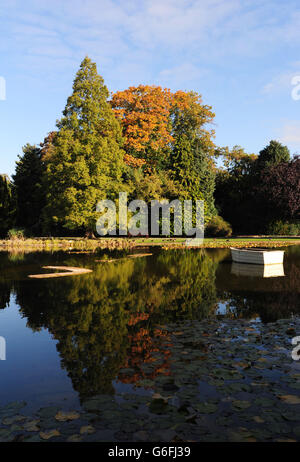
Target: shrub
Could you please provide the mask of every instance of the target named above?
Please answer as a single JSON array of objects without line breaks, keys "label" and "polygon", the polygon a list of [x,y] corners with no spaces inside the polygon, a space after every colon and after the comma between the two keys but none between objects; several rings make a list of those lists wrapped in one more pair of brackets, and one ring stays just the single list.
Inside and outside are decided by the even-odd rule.
[{"label": "shrub", "polygon": [[231,225],[227,222],[221,217],[219,216],[214,216],[209,222],[206,226],[205,230],[205,234],[208,236],[213,237],[230,237],[232,234],[232,230]]},{"label": "shrub", "polygon": [[24,240],[25,238],[25,231],[22,229],[17,228],[13,228],[9,230],[7,234],[8,239],[13,240]]},{"label": "shrub", "polygon": [[287,235],[291,236],[300,235],[300,223],[294,222],[285,222],[281,220],[277,220],[269,224],[267,231],[269,235]]}]

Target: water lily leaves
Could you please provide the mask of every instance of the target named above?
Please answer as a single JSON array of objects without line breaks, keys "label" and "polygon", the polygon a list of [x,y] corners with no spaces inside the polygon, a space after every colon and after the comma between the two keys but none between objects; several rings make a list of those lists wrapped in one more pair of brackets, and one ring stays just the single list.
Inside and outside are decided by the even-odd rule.
[{"label": "water lily leaves", "polygon": [[59,410],[59,407],[53,406],[48,406],[50,407],[41,408],[37,413],[40,417],[46,419],[52,417],[54,417]]},{"label": "water lily leaves", "polygon": [[218,408],[217,404],[206,402],[199,402],[197,403],[193,403],[193,408],[195,408],[199,413],[210,414],[214,413],[216,412]]},{"label": "water lily leaves", "polygon": [[249,401],[237,400],[232,402],[232,405],[235,410],[239,411],[247,409],[251,406],[251,403]]},{"label": "water lily leaves", "polygon": [[40,431],[40,427],[38,425],[40,421],[38,419],[36,420],[32,420],[23,424],[24,431],[25,430],[29,432],[36,432]]},{"label": "water lily leaves", "polygon": [[65,411],[60,411],[55,415],[55,419],[58,421],[62,422],[74,420],[79,419],[80,415],[78,412],[74,411],[67,412]]},{"label": "water lily leaves", "polygon": [[25,436],[23,441],[26,442],[42,442],[43,440],[42,441],[39,435],[31,435],[29,436]]},{"label": "water lily leaves", "polygon": [[165,399],[153,399],[150,403],[149,408],[150,412],[157,414],[163,414],[171,410],[171,407],[166,403]]},{"label": "water lily leaves", "polygon": [[270,408],[274,405],[274,401],[268,398],[263,397],[255,399],[254,403],[256,406],[263,407],[270,407]]},{"label": "water lily leaves", "polygon": [[175,383],[165,383],[163,386],[163,390],[166,391],[171,392],[175,392],[180,389],[179,388]]},{"label": "water lily leaves", "polygon": [[0,428],[0,441],[8,441],[12,436],[12,431],[9,429]]},{"label": "water lily leaves", "polygon": [[[300,439],[299,397],[297,391],[300,387],[300,375],[289,357],[290,341],[285,332],[290,326],[287,322],[269,325],[236,320],[204,321],[182,321],[164,326],[165,330],[174,334],[166,342],[163,338],[157,342],[157,350],[153,354],[154,362],[148,361],[136,369],[127,365],[118,371],[118,380],[114,381],[115,395],[99,394],[84,400],[81,411],[66,411],[54,406],[41,408],[35,416],[18,418],[22,403],[11,403],[0,410],[0,418],[4,426],[9,424],[11,428],[0,428],[0,441],[11,441],[24,438],[24,441],[173,441],[271,441],[282,439]],[[122,376],[131,377],[138,372],[142,378],[131,387],[122,383]],[[164,364],[167,350],[169,366],[156,372],[157,366]]]},{"label": "water lily leaves", "polygon": [[134,433],[133,436],[134,441],[141,442],[145,442],[149,440],[149,433],[145,431],[140,430],[140,431]]},{"label": "water lily leaves", "polygon": [[234,370],[230,370],[222,368],[218,368],[213,372],[212,376],[215,378],[226,380],[239,380],[243,378],[243,375],[238,372],[239,371]]},{"label": "water lily leaves", "polygon": [[90,425],[86,426],[82,426],[80,429],[80,433],[81,435],[84,434],[92,434],[96,432],[94,431],[96,431],[94,427]]},{"label": "water lily leaves", "polygon": [[297,383],[290,383],[290,387],[294,389],[300,390],[300,382],[295,382]]},{"label": "water lily leaves", "polygon": [[283,401],[288,404],[295,405],[300,404],[300,396],[292,395],[282,395],[278,397]]},{"label": "water lily leaves", "polygon": [[149,379],[142,379],[137,382],[137,385],[141,387],[148,388],[153,387],[154,383],[154,381]]},{"label": "water lily leaves", "polygon": [[7,417],[1,420],[4,425],[10,425],[17,422],[21,422],[27,419],[26,418],[26,417],[22,415],[14,415],[16,416]]},{"label": "water lily leaves", "polygon": [[154,393],[152,396],[152,400],[163,400],[166,404],[168,401],[168,399],[172,398],[172,396],[166,397],[163,396],[159,393]]},{"label": "water lily leaves", "polygon": [[160,429],[156,434],[157,439],[158,437],[158,441],[166,442],[170,442],[171,441],[175,438],[176,434],[176,432],[172,429]]},{"label": "water lily leaves", "polygon": [[284,420],[294,422],[299,422],[299,414],[296,410],[292,411],[292,410],[290,411],[282,412],[281,415]]},{"label": "water lily leaves", "polygon": [[255,442],[256,440],[254,437],[252,432],[244,428],[240,428],[242,429],[239,429],[232,431],[229,432],[228,439],[231,442]]},{"label": "water lily leaves", "polygon": [[248,384],[239,382],[233,382],[235,383],[230,383],[222,387],[222,391],[229,395],[241,392],[251,392],[251,388]]},{"label": "water lily leaves", "polygon": [[42,419],[40,420],[39,425],[43,430],[46,430],[55,428],[57,424],[57,421],[53,418],[55,417],[49,417],[51,418]]},{"label": "water lily leaves", "polygon": [[60,436],[60,432],[58,430],[54,429],[43,432],[40,432],[40,437],[44,440],[48,440],[54,437],[59,436]]},{"label": "water lily leaves", "polygon": [[69,436],[66,441],[69,442],[81,442],[83,438],[82,437],[80,434],[76,434]]},{"label": "water lily leaves", "polygon": [[274,435],[277,434],[285,434],[290,432],[290,427],[287,425],[283,423],[272,423],[268,425],[270,430],[271,428],[273,436]]}]

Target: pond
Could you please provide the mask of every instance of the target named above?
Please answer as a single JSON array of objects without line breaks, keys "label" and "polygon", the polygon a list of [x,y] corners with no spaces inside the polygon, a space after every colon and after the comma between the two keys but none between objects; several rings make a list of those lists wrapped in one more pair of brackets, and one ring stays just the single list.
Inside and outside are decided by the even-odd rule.
[{"label": "pond", "polygon": [[[300,246],[286,247],[284,267],[265,272],[260,267],[232,264],[229,249],[170,250],[142,249],[146,255],[132,258],[124,253],[51,253],[41,252],[22,254],[0,253],[0,335],[6,342],[6,360],[0,361],[0,441],[241,441],[300,441],[300,362],[292,358],[292,339],[300,334]],[[69,266],[92,269],[91,273],[60,278],[30,279],[29,275],[48,273],[42,266]]]}]

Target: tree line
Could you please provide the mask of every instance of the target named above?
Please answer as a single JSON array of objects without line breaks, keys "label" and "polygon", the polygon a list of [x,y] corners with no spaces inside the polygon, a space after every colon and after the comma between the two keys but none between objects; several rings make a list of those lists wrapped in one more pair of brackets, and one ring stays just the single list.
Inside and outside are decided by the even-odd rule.
[{"label": "tree line", "polygon": [[296,225],[299,214],[299,159],[291,160],[287,148],[274,141],[257,156],[247,154],[240,148],[220,148],[215,145],[213,125],[215,115],[211,106],[205,105],[197,92],[172,91],[153,85],[140,85],[110,94],[94,63],[87,56],[82,62],[73,82],[73,89],[55,131],[49,133],[39,146],[26,144],[16,164],[15,173],[11,180],[5,175],[0,175],[0,236],[5,237],[12,228],[24,229],[27,235],[93,235],[97,218],[96,203],[102,199],[117,200],[119,191],[127,191],[129,200],[138,198],[149,202],[154,199],[204,200],[206,230],[211,235],[231,235],[231,224],[234,232],[263,232],[279,220]]}]

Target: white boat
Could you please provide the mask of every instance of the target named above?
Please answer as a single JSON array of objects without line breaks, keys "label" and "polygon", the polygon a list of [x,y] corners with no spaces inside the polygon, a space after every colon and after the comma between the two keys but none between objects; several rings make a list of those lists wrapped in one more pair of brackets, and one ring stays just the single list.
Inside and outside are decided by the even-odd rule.
[{"label": "white boat", "polygon": [[259,249],[252,248],[254,249],[242,249],[230,248],[231,252],[232,259],[234,262],[241,263],[255,264],[266,265],[278,264],[283,263],[284,251],[280,250]]},{"label": "white boat", "polygon": [[237,276],[241,276],[260,277],[264,278],[281,277],[285,277],[284,271],[284,267],[282,263],[277,264],[267,265],[240,263],[233,262],[231,268],[231,273]]}]

